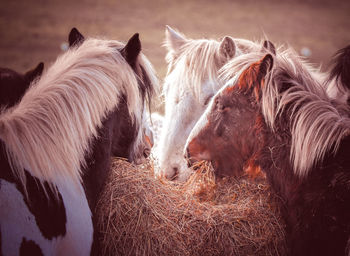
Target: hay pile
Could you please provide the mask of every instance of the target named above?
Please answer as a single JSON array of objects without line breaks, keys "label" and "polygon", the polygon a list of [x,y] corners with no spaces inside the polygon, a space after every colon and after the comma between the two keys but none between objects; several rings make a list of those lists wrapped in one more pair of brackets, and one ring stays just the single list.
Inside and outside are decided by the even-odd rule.
[{"label": "hay pile", "polygon": [[231,179],[216,181],[210,166],[206,163],[202,163],[196,172],[187,183],[181,184],[154,178],[152,163],[140,166],[134,166],[121,159],[114,159],[108,183],[98,204],[99,225],[103,247],[103,255],[235,255],[284,255],[284,227],[280,219],[277,200],[264,180],[256,181],[245,179]]}]

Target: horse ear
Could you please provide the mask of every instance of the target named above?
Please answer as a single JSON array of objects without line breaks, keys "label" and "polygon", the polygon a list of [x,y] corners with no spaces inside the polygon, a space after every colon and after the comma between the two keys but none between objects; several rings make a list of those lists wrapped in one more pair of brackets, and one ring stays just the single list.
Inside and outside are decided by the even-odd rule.
[{"label": "horse ear", "polygon": [[226,37],[221,41],[220,46],[220,55],[226,57],[224,58],[230,59],[234,57],[236,53],[236,46],[232,38],[228,36],[224,36]]},{"label": "horse ear", "polygon": [[266,54],[260,62],[258,71],[257,76],[257,80],[259,83],[260,84],[262,80],[272,68],[273,66],[273,58],[271,54]]},{"label": "horse ear", "polygon": [[129,64],[131,67],[135,67],[135,66],[137,59],[138,56],[141,51],[141,43],[139,39],[139,34],[137,33],[135,33],[129,40],[125,46],[121,51],[121,53],[125,59]]},{"label": "horse ear", "polygon": [[274,44],[270,41],[269,40],[265,40],[263,43],[263,49],[267,50],[268,51],[274,55],[276,55],[276,52]]},{"label": "horse ear", "polygon": [[272,68],[273,64],[273,58],[271,54],[267,54],[260,60],[259,61],[252,64],[242,73],[239,79],[239,81],[238,88],[242,89],[247,92],[253,92],[255,95],[256,100],[259,101],[261,97],[261,90],[263,86],[262,82],[268,73]]},{"label": "horse ear", "polygon": [[335,78],[340,81],[343,85],[350,89],[350,45],[348,45],[348,46],[338,51],[335,55],[332,61],[333,67],[330,73],[330,77],[329,80],[331,80]]},{"label": "horse ear", "polygon": [[69,47],[77,46],[81,45],[84,41],[85,39],[83,35],[74,27],[73,27],[69,34],[68,40],[69,42]]},{"label": "horse ear", "polygon": [[24,74],[25,79],[28,83],[29,84],[35,79],[38,77],[40,77],[43,71],[44,67],[44,63],[42,62],[40,62],[35,68],[25,73],[25,76]]},{"label": "horse ear", "polygon": [[184,35],[176,31],[170,27],[171,26],[166,25],[165,36],[165,45],[168,51],[177,51],[187,40]]}]

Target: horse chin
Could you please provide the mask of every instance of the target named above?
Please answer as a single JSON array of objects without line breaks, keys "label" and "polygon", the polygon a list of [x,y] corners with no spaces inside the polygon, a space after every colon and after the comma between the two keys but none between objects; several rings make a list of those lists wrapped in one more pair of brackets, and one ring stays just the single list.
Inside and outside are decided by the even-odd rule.
[{"label": "horse chin", "polygon": [[239,176],[239,171],[236,170],[239,168],[235,168],[231,163],[227,163],[223,161],[217,160],[211,160],[211,162],[215,172],[215,175],[220,178],[229,177],[234,177]]},{"label": "horse chin", "polygon": [[187,181],[190,176],[194,173],[192,169],[190,168],[186,168],[184,169],[183,169],[180,171],[176,180],[180,182],[184,182]]}]

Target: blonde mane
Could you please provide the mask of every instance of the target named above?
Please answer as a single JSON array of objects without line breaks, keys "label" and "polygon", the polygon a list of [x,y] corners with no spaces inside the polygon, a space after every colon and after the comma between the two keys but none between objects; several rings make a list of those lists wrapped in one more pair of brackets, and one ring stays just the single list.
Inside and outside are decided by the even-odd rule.
[{"label": "blonde mane", "polygon": [[[284,49],[281,46],[274,57],[274,64],[272,69],[266,77],[262,91],[261,106],[263,115],[266,122],[272,130],[276,130],[276,122],[288,107],[289,123],[285,125],[290,127],[291,137],[291,150],[290,154],[291,160],[295,174],[301,177],[305,177],[313,166],[323,159],[325,153],[331,151],[336,152],[340,142],[344,136],[348,135],[350,126],[350,120],[348,117],[349,110],[347,105],[330,98],[324,86],[318,77],[319,71],[306,63],[290,48]],[[223,67],[220,72],[220,76],[223,80],[230,81],[226,84],[234,84],[243,72],[252,64],[262,59],[266,54],[266,52],[253,52],[253,53],[241,56],[233,60]],[[283,91],[281,91],[282,84],[289,87]]]},{"label": "blonde mane", "polygon": [[[137,78],[133,70],[124,59],[118,50],[122,48],[123,44],[117,41],[88,39],[79,47],[73,48],[58,58],[54,64],[44,73],[39,81],[31,86],[18,105],[3,111],[0,115],[0,139],[5,143],[8,156],[13,169],[24,184],[25,180],[24,169],[28,170],[33,175],[43,181],[53,181],[69,179],[78,184],[81,180],[81,166],[85,166],[85,157],[92,139],[97,135],[97,131],[106,115],[118,105],[120,95],[124,94],[127,98],[128,109],[133,121],[139,127],[141,122],[143,100],[140,94]],[[155,77],[151,66],[144,56],[140,56],[141,61],[152,82]]]},{"label": "blonde mane", "polygon": [[[227,58],[226,58],[220,54],[220,42],[212,39],[200,39],[196,40],[190,39],[186,39],[186,43],[182,45],[177,53],[173,51],[168,51],[166,58],[168,65],[168,70],[163,89],[163,93],[165,96],[169,86],[174,86],[180,91],[191,91],[196,98],[200,97],[201,87],[204,81],[207,80],[213,85],[216,92],[222,85],[218,79],[218,70],[227,62]],[[235,39],[231,38],[237,45],[236,51],[236,56],[241,54],[243,52],[249,52],[258,47],[256,44],[248,40],[240,39]],[[166,41],[165,44],[166,48],[171,48],[167,43]]]}]

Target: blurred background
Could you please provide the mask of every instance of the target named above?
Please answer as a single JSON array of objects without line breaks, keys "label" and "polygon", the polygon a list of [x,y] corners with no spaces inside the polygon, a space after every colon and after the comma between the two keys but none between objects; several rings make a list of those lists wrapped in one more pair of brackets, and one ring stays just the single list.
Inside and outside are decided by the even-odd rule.
[{"label": "blurred background", "polygon": [[70,29],[75,26],[86,36],[101,36],[126,42],[135,32],[139,32],[144,52],[150,59],[162,80],[166,72],[165,51],[162,45],[166,23],[191,38],[221,38],[226,35],[254,40],[259,40],[266,34],[269,39],[276,44],[281,43],[289,44],[315,64],[321,65],[324,71],[327,67],[331,56],[339,49],[350,43],[350,1],[316,0],[303,1],[293,0],[278,1],[274,0],[202,0],[198,1],[190,0],[178,0],[174,1],[158,0],[139,1],[133,0],[120,1],[112,0],[9,0],[2,0],[0,6],[0,67],[8,67],[23,72],[35,66],[39,62],[44,60],[46,67],[63,51]]}]

